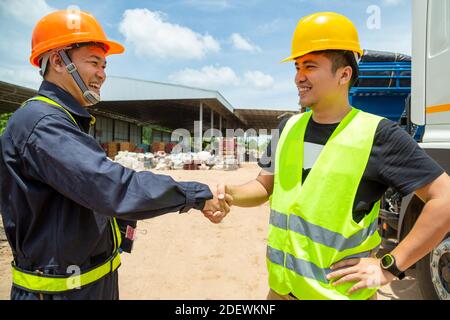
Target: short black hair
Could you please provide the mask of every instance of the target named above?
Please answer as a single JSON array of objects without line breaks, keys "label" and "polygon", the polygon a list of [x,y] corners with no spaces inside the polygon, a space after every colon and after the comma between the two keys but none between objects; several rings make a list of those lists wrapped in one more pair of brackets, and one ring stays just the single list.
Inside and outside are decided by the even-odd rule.
[{"label": "short black hair", "polygon": [[332,72],[335,74],[338,69],[348,66],[352,67],[352,79],[351,77],[349,88],[355,85],[358,79],[359,72],[358,71],[358,65],[353,52],[346,50],[324,50],[322,51],[316,51],[311,53],[316,54],[321,54],[327,57],[331,61],[332,65]]}]

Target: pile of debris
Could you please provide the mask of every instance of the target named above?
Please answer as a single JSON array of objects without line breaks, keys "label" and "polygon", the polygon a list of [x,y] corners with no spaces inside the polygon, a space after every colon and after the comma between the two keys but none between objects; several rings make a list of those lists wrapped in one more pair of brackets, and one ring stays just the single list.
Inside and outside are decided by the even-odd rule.
[{"label": "pile of debris", "polygon": [[155,153],[137,153],[125,151],[120,151],[113,161],[115,161],[128,168],[138,171],[153,169],[158,170],[237,170],[239,167],[239,163],[236,157],[228,155],[220,155],[216,156],[206,151],[195,153],[191,152],[187,153],[176,153],[168,154],[162,150]]}]

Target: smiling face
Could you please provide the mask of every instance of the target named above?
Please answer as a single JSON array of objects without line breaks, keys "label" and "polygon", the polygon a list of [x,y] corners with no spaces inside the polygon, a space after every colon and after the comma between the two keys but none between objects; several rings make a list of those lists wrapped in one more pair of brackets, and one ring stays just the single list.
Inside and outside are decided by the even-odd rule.
[{"label": "smiling face", "polygon": [[[88,89],[96,93],[100,96],[100,89],[106,79],[106,75],[105,71],[106,65],[105,52],[101,47],[93,46],[85,46],[83,47],[74,49],[69,52],[72,61],[76,66],[81,77]],[[84,102],[83,105],[86,105],[86,101],[82,95],[81,90],[77,91]],[[76,87],[76,84],[73,80],[73,83]]]},{"label": "smiling face", "polygon": [[301,107],[308,107],[314,110],[317,105],[323,105],[332,104],[338,101],[343,101],[344,95],[348,95],[348,87],[352,74],[351,67],[347,66],[334,70],[332,61],[325,54],[319,53],[310,53],[296,59],[295,62],[296,71],[295,82],[298,89]]},{"label": "smiling face", "polygon": [[[102,85],[106,79],[106,75],[105,70],[106,66],[105,51],[100,46],[90,45],[72,49],[68,51],[69,56],[76,67],[79,74],[83,81],[90,91],[94,92],[100,96],[100,90]],[[72,77],[68,72],[62,60],[56,52],[50,56],[49,62],[51,66],[48,75],[44,78],[58,85],[67,91],[83,106],[88,106],[92,104],[83,97],[82,92]]]}]

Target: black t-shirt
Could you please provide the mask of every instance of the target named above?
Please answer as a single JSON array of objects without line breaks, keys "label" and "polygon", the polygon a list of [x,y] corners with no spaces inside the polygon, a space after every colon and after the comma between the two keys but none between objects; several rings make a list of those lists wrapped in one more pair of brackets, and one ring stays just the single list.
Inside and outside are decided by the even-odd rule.
[{"label": "black t-shirt", "polygon": [[[368,162],[357,192],[353,208],[353,219],[357,222],[361,221],[364,216],[370,212],[374,205],[382,196],[389,187],[393,188],[403,196],[409,194],[431,182],[445,172],[437,163],[424,152],[408,133],[392,121],[383,118],[377,127],[372,148]],[[311,116],[305,132],[304,147],[303,182],[327,141],[339,124],[320,124],[315,122]],[[259,162],[259,166],[265,170],[273,173],[274,169],[276,145],[279,139],[273,139],[267,148],[266,152]],[[289,119],[285,119],[280,122],[279,129],[280,135]]]}]

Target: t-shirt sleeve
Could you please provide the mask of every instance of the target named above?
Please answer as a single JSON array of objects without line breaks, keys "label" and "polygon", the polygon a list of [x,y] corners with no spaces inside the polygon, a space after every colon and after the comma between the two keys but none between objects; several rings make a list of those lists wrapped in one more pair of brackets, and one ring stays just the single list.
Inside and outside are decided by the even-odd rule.
[{"label": "t-shirt sleeve", "polygon": [[275,158],[276,150],[279,138],[286,124],[290,117],[284,119],[279,123],[278,130],[278,136],[276,136],[272,135],[272,138],[268,145],[266,150],[262,157],[259,159],[258,163],[259,167],[269,172],[274,173],[275,165]]},{"label": "t-shirt sleeve", "polygon": [[428,155],[406,131],[401,128],[394,122],[389,120],[383,119],[380,123],[375,137],[374,148],[379,149],[377,163],[378,173],[381,181],[398,191],[403,196],[409,194],[431,182],[444,173],[444,169]]}]

